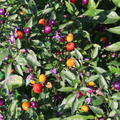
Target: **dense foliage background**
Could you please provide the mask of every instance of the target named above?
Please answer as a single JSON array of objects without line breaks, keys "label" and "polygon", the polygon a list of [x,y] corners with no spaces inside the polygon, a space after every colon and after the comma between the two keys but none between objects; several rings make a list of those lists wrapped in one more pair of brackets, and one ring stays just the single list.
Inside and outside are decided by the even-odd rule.
[{"label": "dense foliage background", "polygon": [[119,52],[120,48],[120,0],[0,0],[0,120],[120,120],[120,66],[120,56]]}]

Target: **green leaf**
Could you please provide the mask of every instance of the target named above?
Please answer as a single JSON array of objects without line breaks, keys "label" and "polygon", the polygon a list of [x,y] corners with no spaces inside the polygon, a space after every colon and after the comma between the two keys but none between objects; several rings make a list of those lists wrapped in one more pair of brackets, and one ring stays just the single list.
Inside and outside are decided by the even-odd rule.
[{"label": "green leaf", "polygon": [[102,74],[107,72],[107,71],[100,67],[93,67],[96,71],[97,73]]},{"label": "green leaf", "polygon": [[111,72],[111,73],[120,74],[120,68],[119,67],[109,66],[108,67]]},{"label": "green leaf", "polygon": [[120,100],[120,92],[116,93],[114,93],[111,98],[115,100]]},{"label": "green leaf", "polygon": [[0,80],[3,80],[5,78],[5,74],[4,73],[0,71]]},{"label": "green leaf", "polygon": [[71,80],[75,80],[76,79],[76,75],[75,77],[74,73],[71,72],[68,68],[64,68],[62,71],[62,75],[63,73],[67,78]]},{"label": "green leaf", "polygon": [[49,8],[42,10],[42,14],[47,14],[53,11],[53,8]]},{"label": "green leaf", "polygon": [[33,24],[33,18],[31,17],[29,21],[26,23],[25,28],[28,27],[32,28]]},{"label": "green leaf", "polygon": [[89,106],[92,111],[96,114],[100,115],[104,115],[104,113],[102,109],[98,107],[93,106]]},{"label": "green leaf", "polygon": [[83,30],[82,34],[84,38],[85,38],[89,41],[91,41],[89,32],[88,32],[84,30]]},{"label": "green leaf", "polygon": [[97,80],[99,77],[99,75],[92,75],[84,81],[89,82]]},{"label": "green leaf", "polygon": [[83,57],[81,53],[80,54],[80,50],[79,52],[76,48],[75,50],[75,54],[77,59],[79,59],[83,60]]},{"label": "green leaf", "polygon": [[35,15],[37,12],[37,6],[34,0],[29,0],[29,2],[27,3],[33,15]]},{"label": "green leaf", "polygon": [[20,65],[16,65],[15,67],[15,71],[19,73],[19,74],[23,76],[23,72]]},{"label": "green leaf", "polygon": [[28,74],[28,77],[26,79],[26,86],[28,86],[31,80]]},{"label": "green leaf", "polygon": [[26,65],[27,63],[26,59],[21,55],[18,55],[15,59],[18,65]]},{"label": "green leaf", "polygon": [[74,101],[76,97],[76,94],[71,94],[67,96],[68,97],[64,99],[59,107],[66,109],[71,108]]},{"label": "green leaf", "polygon": [[21,76],[15,75],[10,75],[10,76],[6,78],[4,82],[5,82],[5,83],[8,87],[10,89],[18,88],[22,86],[24,82],[23,83],[23,78]]},{"label": "green leaf", "polygon": [[51,120],[61,120],[61,118],[50,118],[52,119],[48,119]]},{"label": "green leaf", "polygon": [[34,55],[30,54],[28,54],[26,58],[29,64],[33,66],[40,66],[41,65],[38,61]]},{"label": "green leaf", "polygon": [[7,49],[5,48],[0,48],[0,61],[1,63],[4,59],[9,53]]},{"label": "green leaf", "polygon": [[113,27],[106,30],[112,33],[120,35],[120,26],[116,26],[118,27]]},{"label": "green leaf", "polygon": [[18,100],[13,100],[10,107],[11,116],[15,115],[16,110],[17,106],[17,104]]},{"label": "green leaf", "polygon": [[109,117],[114,117],[116,115],[116,111],[114,110],[113,110],[109,113]]},{"label": "green leaf", "polygon": [[16,45],[19,50],[21,47],[21,43],[20,39],[17,39],[16,41]]},{"label": "green leaf", "polygon": [[101,9],[90,9],[86,11],[83,15],[92,17],[97,16],[100,12],[104,11]]},{"label": "green leaf", "polygon": [[69,21],[65,23],[60,25],[59,28],[60,29],[64,29],[64,28],[69,26],[70,25],[74,23],[74,21]]},{"label": "green leaf", "polygon": [[78,107],[79,101],[78,103],[78,98],[75,98],[75,99],[72,105],[71,111],[72,115],[74,114]]},{"label": "green leaf", "polygon": [[118,7],[120,7],[120,1],[118,0],[112,0],[114,4]]},{"label": "green leaf", "polygon": [[100,47],[99,45],[95,44],[94,45],[94,50],[93,50],[91,55],[93,60],[94,59],[98,56],[98,51]]},{"label": "green leaf", "polygon": [[64,119],[65,120],[92,120],[96,118],[92,115],[86,115],[88,116],[82,115],[73,115],[75,116],[71,116]]},{"label": "green leaf", "polygon": [[110,24],[115,23],[120,20],[120,16],[118,16],[116,12],[112,11],[106,16],[108,18],[102,23],[106,24]]},{"label": "green leaf", "polygon": [[96,106],[100,105],[104,103],[104,98],[101,96],[93,96],[92,99],[92,103],[95,107]]},{"label": "green leaf", "polygon": [[7,78],[11,73],[12,65],[10,64],[8,64],[5,71],[5,78]]},{"label": "green leaf", "polygon": [[96,4],[94,0],[89,0],[88,7],[88,9],[92,9],[90,8],[95,9],[96,8]]},{"label": "green leaf", "polygon": [[71,87],[63,87],[59,89],[58,90],[58,91],[65,92],[71,92],[75,89]]},{"label": "green leaf", "polygon": [[10,20],[15,20],[18,16],[19,15],[15,14],[9,17],[7,18]]},{"label": "green leaf", "polygon": [[86,87],[81,87],[80,90],[83,91],[87,91],[92,90],[90,88]]},{"label": "green leaf", "polygon": [[108,51],[115,52],[120,51],[120,42],[117,42],[113,44],[108,46],[109,47],[107,47],[104,49]]},{"label": "green leaf", "polygon": [[70,3],[66,1],[65,0],[65,4],[67,8],[67,10],[71,15],[73,12],[73,8],[71,4],[72,3]]},{"label": "green leaf", "polygon": [[113,100],[109,100],[109,106],[110,106],[112,110],[117,110],[118,108],[118,102]]},{"label": "green leaf", "polygon": [[108,85],[105,79],[101,74],[99,77],[99,84],[101,88],[103,88],[108,89]]}]

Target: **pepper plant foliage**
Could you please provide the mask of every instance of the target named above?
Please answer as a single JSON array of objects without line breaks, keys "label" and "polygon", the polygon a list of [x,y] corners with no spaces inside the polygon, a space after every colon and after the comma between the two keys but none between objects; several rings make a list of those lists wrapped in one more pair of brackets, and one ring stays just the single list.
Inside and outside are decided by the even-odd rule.
[{"label": "pepper plant foliage", "polygon": [[120,45],[119,39],[120,31],[120,0],[0,0],[0,109],[1,119],[8,120],[108,120],[120,120],[120,67],[120,53],[119,55]]}]

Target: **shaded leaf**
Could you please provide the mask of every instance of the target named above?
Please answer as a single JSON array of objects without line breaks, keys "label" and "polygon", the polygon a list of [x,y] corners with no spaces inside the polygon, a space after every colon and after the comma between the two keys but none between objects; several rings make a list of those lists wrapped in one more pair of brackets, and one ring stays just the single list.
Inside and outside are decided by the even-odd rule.
[{"label": "shaded leaf", "polygon": [[102,109],[98,107],[93,106],[89,106],[92,111],[96,114],[100,115],[104,115],[104,113]]}]

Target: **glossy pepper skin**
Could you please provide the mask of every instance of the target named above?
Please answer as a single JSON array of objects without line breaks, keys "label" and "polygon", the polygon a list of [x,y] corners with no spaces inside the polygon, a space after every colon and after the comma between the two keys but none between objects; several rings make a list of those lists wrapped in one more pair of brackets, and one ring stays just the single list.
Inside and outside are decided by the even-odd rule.
[{"label": "glossy pepper skin", "polygon": [[6,9],[4,9],[0,8],[0,15],[5,15],[6,11]]},{"label": "glossy pepper skin", "polygon": [[120,92],[120,81],[118,81],[114,83],[114,88],[115,90],[119,90]]},{"label": "glossy pepper skin", "polygon": [[82,5],[87,5],[89,1],[90,0],[82,0]]},{"label": "glossy pepper skin", "polygon": [[45,26],[44,31],[44,33],[48,34],[52,32],[52,27],[50,26]]}]

